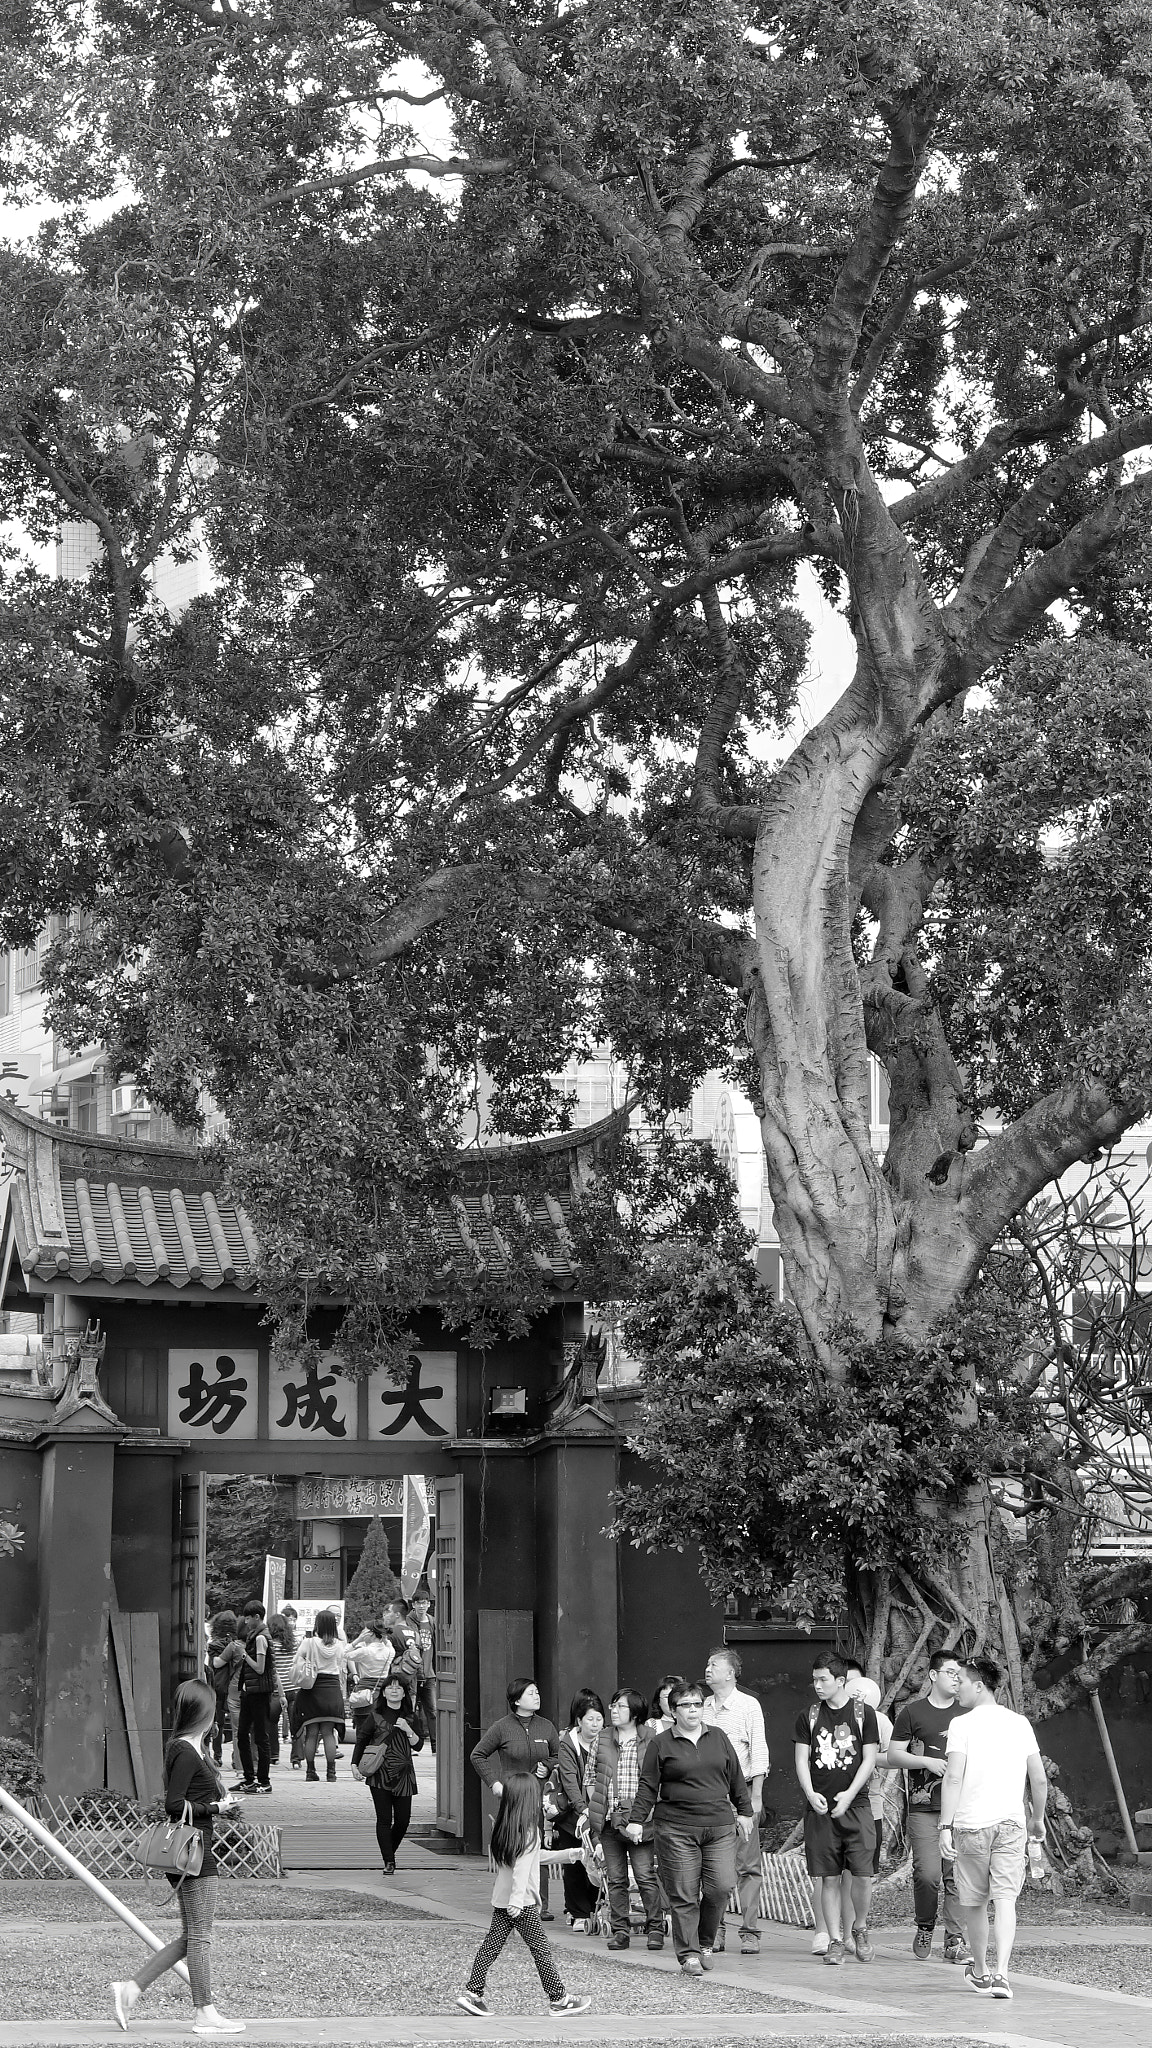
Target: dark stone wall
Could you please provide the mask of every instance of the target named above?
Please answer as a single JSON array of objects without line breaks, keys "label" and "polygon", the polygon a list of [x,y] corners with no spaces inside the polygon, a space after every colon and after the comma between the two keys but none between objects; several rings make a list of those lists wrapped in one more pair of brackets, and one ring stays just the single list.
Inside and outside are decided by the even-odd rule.
[{"label": "dark stone wall", "polygon": [[0,1447],[0,1519],[15,1524],[23,1536],[23,1546],[11,1556],[0,1559],[0,1734],[30,1742],[33,1736],[38,1632],[38,1572],[41,1458],[38,1452],[4,1442]]}]

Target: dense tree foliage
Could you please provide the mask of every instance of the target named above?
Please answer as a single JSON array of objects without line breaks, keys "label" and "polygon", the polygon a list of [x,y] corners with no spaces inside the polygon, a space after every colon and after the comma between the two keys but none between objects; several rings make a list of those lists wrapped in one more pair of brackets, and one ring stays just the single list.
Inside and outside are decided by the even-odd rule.
[{"label": "dense tree foliage", "polygon": [[[96,1035],[178,1115],[204,1081],[231,1116],[234,1169],[264,1240],[279,1306],[298,1315],[319,1287],[350,1296],[349,1353],[386,1351],[438,1278],[426,1204],[451,1188],[460,1110],[485,1070],[499,1127],[523,1135],[553,1120],[551,1073],[595,1039],[611,1039],[655,1117],[675,1112],[714,1063],[752,1090],[804,1356],[832,1388],[849,1383],[858,1344],[919,1351],[972,1288],[1000,1234],[1059,1172],[1119,1138],[1152,1097],[1147,853],[1150,369],[1147,279],[1152,19],[1138,1],[686,1],[554,0],[251,0],[35,0],[5,48],[5,180],[41,222],[0,261],[0,426],[7,530],[47,543],[67,517],[99,537],[92,574],[63,584],[10,556],[0,611],[0,913],[6,938],[27,941],[46,914],[77,913],[48,966],[57,1028],[72,1044]],[[802,733],[813,590],[839,608],[856,647],[822,717]],[[154,564],[206,549],[214,584],[177,622],[154,597]],[[884,1157],[870,1143],[869,1053],[887,1066],[893,1119]],[[532,1255],[510,1204],[500,1227],[527,1272]]]},{"label": "dense tree foliage", "polygon": [[227,1608],[239,1614],[246,1601],[261,1599],[266,1555],[290,1558],[296,1554],[296,1526],[293,1516],[290,1489],[273,1481],[237,1475],[208,1478],[205,1562],[205,1591],[208,1614]]}]

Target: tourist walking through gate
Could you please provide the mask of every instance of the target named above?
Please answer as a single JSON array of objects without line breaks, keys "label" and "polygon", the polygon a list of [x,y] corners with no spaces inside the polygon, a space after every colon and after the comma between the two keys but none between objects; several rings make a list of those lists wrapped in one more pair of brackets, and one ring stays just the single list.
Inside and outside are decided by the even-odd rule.
[{"label": "tourist walking through gate", "polygon": [[488,1974],[514,1929],[529,1948],[553,2015],[576,2015],[589,2009],[591,1998],[568,1993],[558,1972],[553,1954],[541,1925],[540,1900],[541,1817],[539,1779],[519,1772],[507,1774],[502,1784],[500,1806],[492,1833],[491,1850],[497,1873],[492,1895],[493,1914],[490,1928],[474,1959],[465,1990],[458,1995],[457,2003],[472,2014],[485,2015],[489,2010],[484,1997]]},{"label": "tourist walking through gate", "polygon": [[[558,1760],[559,1736],[555,1726],[540,1713],[541,1697],[534,1679],[515,1679],[506,1690],[509,1712],[486,1731],[471,1753],[470,1762],[497,1799],[501,1796],[505,1779],[511,1774],[526,1774],[535,1777],[542,1806],[544,1787]],[[546,1873],[540,1873],[540,1918],[546,1922],[554,1917],[548,1910],[548,1885]]]},{"label": "tourist walking through gate", "polygon": [[[957,1890],[973,1957],[965,1966],[965,1983],[1000,2000],[1013,1998],[1008,1971],[1016,1930],[1016,1901],[1025,1877],[1027,1836],[1042,1842],[1048,1785],[1037,1739],[1028,1719],[998,1704],[993,1696],[1002,1679],[1000,1669],[993,1661],[980,1657],[963,1662],[957,1697],[960,1713],[949,1723],[939,1823],[942,1856],[954,1855]],[[992,1971],[988,1971],[989,1899],[996,1901]],[[1031,1823],[1025,1818],[1025,1783],[1031,1800]]]},{"label": "tourist walking through gate", "polygon": [[841,1909],[840,1878],[850,1872],[853,1912],[852,1939],[858,1961],[871,1962],[875,1954],[866,1928],[873,1884],[874,1824],[866,1788],[879,1754],[879,1732],[873,1708],[849,1697],[844,1658],[831,1652],[816,1659],[811,1676],[818,1703],[798,1716],[795,1726],[795,1768],[806,1802],[804,1833],[807,1868],[819,1895],[829,1940],[824,1960],[834,1966],[843,1962],[845,1945]]},{"label": "tourist walking through gate", "polygon": [[[735,1845],[737,1885],[741,1911],[739,1932],[742,1954],[754,1955],[760,1952],[759,1910],[761,1871],[759,1828],[763,1812],[763,1785],[770,1766],[763,1711],[757,1697],[737,1687],[742,1668],[740,1654],[725,1645],[711,1651],[704,1675],[711,1694],[703,1706],[703,1725],[718,1727],[727,1735],[737,1753],[751,1799],[755,1827],[749,1835],[737,1830]],[[725,1947],[725,1930],[722,1916],[715,1945],[719,1951]]]},{"label": "tourist walking through gate", "polygon": [[734,1810],[741,1833],[751,1834],[755,1828],[749,1793],[735,1750],[720,1729],[703,1726],[704,1688],[689,1681],[672,1687],[668,1701],[676,1718],[674,1727],[653,1737],[645,1755],[631,1817],[624,1831],[630,1841],[639,1843],[655,1809],[655,1846],[659,1870],[671,1912],[674,1944],[682,1969],[694,1976],[713,1966],[714,1943],[728,1897],[736,1885]]},{"label": "tourist walking through gate", "polygon": [[130,1979],[114,1982],[111,1987],[116,2018],[120,2027],[126,2031],[141,1993],[155,1980],[186,1958],[193,2004],[193,2031],[202,2034],[235,2034],[245,2031],[244,2021],[223,2017],[213,2005],[211,1979],[211,1943],[217,1888],[217,1867],[213,1850],[213,1817],[236,1811],[240,1802],[226,1792],[207,1751],[217,1715],[215,1690],[199,1679],[183,1682],[175,1694],[172,1733],[164,1758],[164,1802],[166,1814],[177,1822],[190,1807],[192,1824],[200,1829],[203,1839],[203,1858],[197,1875],[168,1879],[175,1887],[183,1931],[179,1938],[154,1955]]},{"label": "tourist walking through gate", "polygon": [[[570,1850],[580,1847],[579,1830],[587,1815],[592,1783],[592,1764],[605,1719],[601,1696],[583,1687],[571,1701],[569,1725],[559,1739],[556,1769],[545,1791],[544,1816],[554,1820],[553,1839],[556,1847]],[[581,1861],[564,1865],[562,1877],[566,1917],[576,1932],[590,1931],[599,1895]]]},{"label": "tourist walking through gate", "polygon": [[[232,1789],[247,1794],[268,1794],[271,1790],[269,1774],[271,1757],[270,1718],[274,1699],[279,1712],[279,1691],[271,1640],[265,1620],[265,1607],[254,1599],[245,1605],[242,1616],[248,1627],[239,1674],[239,1722],[237,1744],[240,1753],[242,1777]],[[256,1763],[253,1769],[253,1742],[255,1746]]]},{"label": "tourist walking through gate", "polygon": [[358,1740],[363,1727],[370,1724],[375,1696],[396,1660],[397,1652],[382,1619],[368,1623],[349,1646],[349,1669],[355,1686],[349,1697],[355,1738]]},{"label": "tourist walking through gate", "polygon": [[957,1697],[962,1673],[961,1662],[955,1650],[937,1650],[929,1659],[930,1688],[925,1696],[904,1704],[898,1711],[887,1753],[889,1766],[906,1773],[907,1797],[906,1829],[913,1859],[913,1889],[916,1930],[911,1950],[918,1960],[927,1961],[931,1955],[941,1887],[945,1928],[944,1959],[958,1965],[971,1959],[956,1887],[953,1858],[941,1855],[939,1823],[948,1729],[960,1710]]},{"label": "tourist walking through gate", "polygon": [[323,1610],[315,1617],[314,1634],[301,1643],[290,1674],[297,1685],[296,1718],[299,1729],[303,1732],[307,1780],[318,1782],[315,1760],[318,1745],[322,1739],[327,1763],[327,1782],[336,1782],[337,1741],[345,1727],[345,1686],[350,1654],[347,1644],[339,1640],[337,1618],[330,1610]]},{"label": "tourist walking through gate", "polygon": [[268,1629],[276,1678],[276,1698],[270,1703],[269,1726],[271,1763],[278,1764],[281,1738],[289,1741],[291,1713],[296,1691],[288,1683],[296,1648],[295,1636],[290,1622],[282,1612],[269,1620]]},{"label": "tourist walking through gate", "polygon": [[663,1903],[655,1868],[654,1829],[651,1819],[643,1827],[640,1841],[633,1841],[625,1832],[631,1820],[641,1770],[651,1737],[642,1726],[648,1707],[641,1693],[624,1687],[610,1700],[610,1726],[604,1729],[597,1744],[588,1819],[590,1838],[603,1857],[610,1902],[611,1930],[607,1946],[615,1951],[630,1947],[630,1870],[635,1879],[645,1915],[647,1948],[655,1952],[664,1946]]},{"label": "tourist walking through gate", "polygon": [[352,1757],[352,1776],[367,1783],[375,1811],[377,1840],[385,1876],[396,1874],[396,1852],[408,1829],[417,1783],[412,1756],[423,1747],[424,1735],[409,1692],[400,1679],[387,1676],[374,1694],[368,1715],[362,1719]]},{"label": "tourist walking through gate", "polygon": [[435,1632],[434,1623],[434,1606],[427,1592],[421,1589],[414,1596],[410,1607],[409,1620],[416,1633],[421,1657],[422,1671],[416,1695],[416,1704],[423,1717],[431,1752],[435,1755],[436,1743]]},{"label": "tourist walking through gate", "polygon": [[[216,1696],[216,1717],[212,1740],[213,1755],[217,1765],[222,1762],[223,1732],[228,1716],[229,1691],[233,1674],[233,1660],[231,1648],[236,1636],[236,1615],[231,1609],[223,1609],[212,1617],[206,1655],[206,1677]],[[236,1730],[234,1724],[231,1731],[234,1743]]]},{"label": "tourist walking through gate", "polygon": [[666,1731],[675,1725],[675,1716],[669,1704],[670,1695],[673,1688],[686,1682],[682,1674],[669,1674],[658,1681],[651,1695],[650,1717],[645,1723],[645,1733],[655,1735]]}]

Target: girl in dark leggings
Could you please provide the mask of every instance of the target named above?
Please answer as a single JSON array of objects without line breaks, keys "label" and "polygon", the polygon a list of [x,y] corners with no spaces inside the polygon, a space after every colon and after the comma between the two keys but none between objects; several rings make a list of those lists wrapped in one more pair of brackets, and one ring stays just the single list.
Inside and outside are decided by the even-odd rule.
[{"label": "girl in dark leggings", "polygon": [[384,1756],[376,1769],[364,1778],[373,1800],[376,1817],[376,1832],[385,1876],[396,1873],[396,1852],[408,1828],[417,1782],[412,1760],[413,1753],[423,1747],[424,1735],[403,1680],[384,1678],[373,1696],[372,1704],[359,1729],[352,1759],[353,1778],[361,1778],[361,1761],[369,1749],[384,1744]]},{"label": "girl in dark leggings", "polygon": [[236,1811],[239,1801],[226,1793],[205,1749],[217,1716],[214,1690],[197,1679],[181,1684],[175,1696],[172,1736],[164,1758],[165,1812],[179,1821],[186,1802],[190,1805],[193,1824],[200,1828],[205,1842],[201,1869],[195,1877],[173,1878],[183,1925],[183,1935],[154,1956],[131,1979],[112,1983],[112,1993],[117,2023],[126,2031],[140,1994],[151,1982],[186,1958],[194,2008],[193,2031],[200,2034],[237,2034],[245,2030],[243,2021],[223,2017],[213,2006],[210,1969],[212,1930],[217,1887],[217,1868],[213,1852],[213,1816]]}]

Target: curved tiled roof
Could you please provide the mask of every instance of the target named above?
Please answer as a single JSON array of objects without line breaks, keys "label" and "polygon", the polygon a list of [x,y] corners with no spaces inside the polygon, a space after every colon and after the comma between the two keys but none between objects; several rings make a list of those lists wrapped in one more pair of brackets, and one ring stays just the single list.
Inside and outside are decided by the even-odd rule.
[{"label": "curved tiled roof", "polygon": [[[28,1285],[117,1285],[187,1292],[256,1291],[259,1247],[245,1210],[212,1187],[208,1165],[194,1151],[61,1130],[0,1101],[0,1145],[7,1173],[0,1176],[0,1300],[5,1260],[15,1255]],[[511,1238],[539,1246],[531,1255],[549,1284],[563,1292],[577,1277],[569,1227],[572,1211],[598,1144],[621,1124],[619,1114],[590,1129],[517,1147],[465,1153],[457,1160],[461,1193],[428,1205],[428,1227],[438,1268],[468,1278],[512,1264]]]}]

